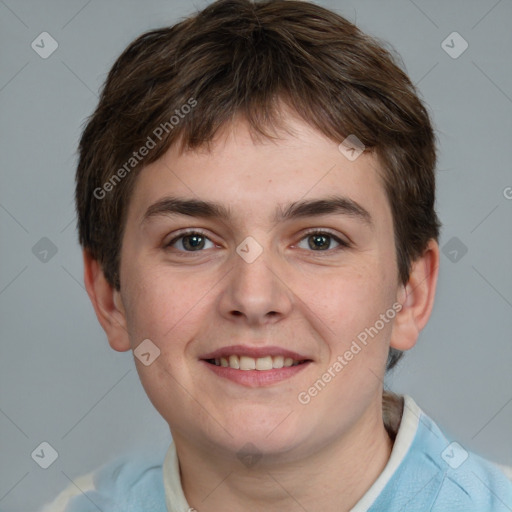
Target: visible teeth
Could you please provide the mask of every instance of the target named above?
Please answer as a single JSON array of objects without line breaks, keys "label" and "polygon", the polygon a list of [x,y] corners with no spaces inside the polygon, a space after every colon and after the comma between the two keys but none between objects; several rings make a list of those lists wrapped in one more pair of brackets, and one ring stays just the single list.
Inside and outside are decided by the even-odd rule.
[{"label": "visible teeth", "polygon": [[248,370],[256,370],[263,371],[275,369],[279,369],[285,367],[297,366],[301,362],[292,358],[281,356],[266,356],[259,358],[254,358],[246,356],[231,355],[228,357],[223,357],[214,359],[214,364],[217,366],[228,367],[233,369]]},{"label": "visible teeth", "polygon": [[240,370],[252,370],[256,369],[256,360],[253,358],[245,356],[241,356],[240,359]]},{"label": "visible teeth", "polygon": [[273,368],[273,361],[271,356],[267,356],[265,357],[256,359],[256,369],[259,370],[269,370]]},{"label": "visible teeth", "polygon": [[278,369],[283,367],[284,363],[284,357],[282,356],[274,356],[273,359],[273,368]]}]

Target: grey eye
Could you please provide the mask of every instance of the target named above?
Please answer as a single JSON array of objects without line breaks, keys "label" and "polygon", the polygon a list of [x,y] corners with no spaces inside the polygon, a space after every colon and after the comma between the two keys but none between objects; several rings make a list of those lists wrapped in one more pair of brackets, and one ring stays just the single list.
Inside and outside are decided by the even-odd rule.
[{"label": "grey eye", "polygon": [[[168,245],[168,247],[174,247],[181,251],[191,252],[195,252],[200,251],[205,248],[209,248],[214,247],[214,243],[204,235],[200,233],[194,232],[186,233],[179,236],[172,240]],[[211,247],[204,247],[209,242],[211,245]]]},{"label": "grey eye", "polygon": [[303,247],[299,244],[298,246],[301,248],[307,248],[311,249],[315,251],[324,251],[334,248],[330,247],[332,242],[333,242],[339,245],[346,245],[338,238],[328,233],[319,232],[317,233],[311,233],[306,236],[300,241],[307,240],[308,247]]}]

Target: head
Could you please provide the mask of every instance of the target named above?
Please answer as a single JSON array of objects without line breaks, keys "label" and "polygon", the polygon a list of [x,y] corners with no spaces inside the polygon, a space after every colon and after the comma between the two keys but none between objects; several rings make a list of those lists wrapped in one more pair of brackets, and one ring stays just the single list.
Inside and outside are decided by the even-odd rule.
[{"label": "head", "polygon": [[[415,89],[390,52],[345,19],[317,5],[298,1],[221,0],[174,26],[148,32],[132,42],[115,63],[106,80],[97,109],[87,123],[80,142],[76,192],[79,238],[84,251],[86,287],[113,349],[132,350],[148,338],[161,353],[149,367],[135,361],[150,400],[177,433],[204,443],[205,431],[221,445],[231,435],[235,447],[245,438],[260,442],[289,408],[282,399],[294,398],[328,370],[333,380],[308,405],[315,414],[299,413],[306,404],[294,402],[299,412],[272,437],[275,450],[289,450],[322,425],[327,438],[350,426],[382,385],[381,379],[413,345],[431,313],[437,275],[439,223],[435,211],[435,138],[429,116]],[[284,347],[308,358],[307,366],[284,384],[240,390],[238,384],[219,382],[204,369],[206,356],[225,346],[243,344]],[[359,339],[353,357],[338,373],[332,366]],[[250,236],[247,249],[258,257],[244,259],[239,247]],[[232,424],[243,424],[241,437],[226,432]],[[197,234],[183,239],[185,228]]]}]

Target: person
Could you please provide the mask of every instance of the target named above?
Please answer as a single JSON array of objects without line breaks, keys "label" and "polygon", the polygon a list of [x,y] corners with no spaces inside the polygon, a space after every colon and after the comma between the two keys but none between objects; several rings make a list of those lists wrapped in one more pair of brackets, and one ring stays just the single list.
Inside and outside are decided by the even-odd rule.
[{"label": "person", "polygon": [[71,512],[102,511],[234,512],[317,511],[327,512],[366,511],[494,512],[512,510],[512,484],[502,468],[451,440],[409,395],[400,396],[384,388],[383,377],[416,342],[432,311],[439,268],[439,222],[435,209],[436,138],[426,105],[390,50],[339,15],[312,2],[219,0],[173,26],[146,32],[129,45],[110,70],[98,104],[81,137],[76,182],[79,241],[83,249],[85,286],[98,318],[114,351],[133,351],[136,368],[149,399],[168,424],[173,440],[165,454],[129,454],[109,462],[62,493],[46,510]]}]

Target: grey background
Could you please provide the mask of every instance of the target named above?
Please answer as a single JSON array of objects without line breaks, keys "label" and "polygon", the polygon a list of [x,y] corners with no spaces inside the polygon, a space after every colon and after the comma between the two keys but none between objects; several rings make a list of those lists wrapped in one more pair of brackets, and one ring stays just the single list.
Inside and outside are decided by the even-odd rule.
[{"label": "grey background", "polygon": [[[170,439],[167,425],[153,408],[140,385],[131,354],[111,351],[83,288],[81,254],[76,239],[73,197],[76,146],[84,121],[97,104],[97,92],[111,65],[126,45],[143,31],[177,21],[206,3],[165,0],[66,1],[0,0],[0,153],[2,158],[0,192],[0,311],[1,341],[0,376],[0,509],[11,512],[34,511],[68,485],[70,480],[101,465],[107,459],[136,447],[167,446]],[[438,211],[443,222],[441,247],[455,237],[468,249],[464,256],[453,240],[443,254],[435,310],[415,349],[409,353],[387,383],[392,389],[410,394],[461,445],[497,462],[512,465],[512,274],[511,199],[512,127],[512,1],[333,0],[317,2],[334,9],[370,33],[391,43],[402,57],[411,79],[418,85],[439,133]],[[58,450],[59,458],[46,470],[37,466],[30,454],[44,440]],[[42,31],[48,31],[60,46],[48,59],[42,59],[30,46]],[[470,46],[459,58],[453,60],[440,45],[451,32],[458,31]],[[31,250],[43,236],[51,240],[58,252],[43,262]],[[449,252],[455,247],[459,261]]]}]

